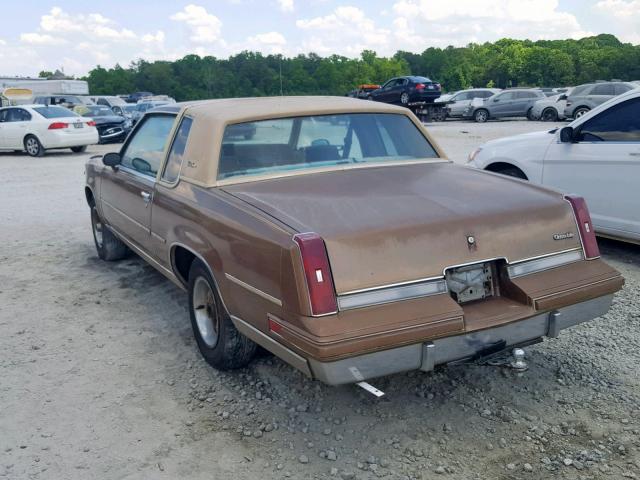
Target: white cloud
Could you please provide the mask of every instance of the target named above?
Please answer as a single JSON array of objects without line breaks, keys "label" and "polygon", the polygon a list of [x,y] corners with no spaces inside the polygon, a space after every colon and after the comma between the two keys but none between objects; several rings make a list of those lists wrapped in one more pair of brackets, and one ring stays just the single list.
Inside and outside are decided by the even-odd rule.
[{"label": "white cloud", "polygon": [[294,0],[277,0],[281,10],[284,12],[292,12],[294,9]]},{"label": "white cloud", "polygon": [[209,14],[204,7],[192,4],[188,4],[183,10],[172,15],[169,19],[185,23],[188,27],[191,33],[190,40],[197,44],[214,43],[220,39],[222,23],[215,15]]},{"label": "white cloud", "polygon": [[558,0],[484,0],[480,2],[473,0],[459,0],[455,2],[435,2],[428,0],[399,0],[392,6],[396,17],[394,21],[394,34],[397,40],[407,42],[402,48],[421,52],[427,45],[439,46],[454,45],[458,46],[473,42],[493,41],[503,37],[536,39],[552,39],[579,38],[591,34],[583,29],[574,15],[560,10]]},{"label": "white cloud", "polygon": [[370,18],[359,8],[352,6],[339,6],[329,15],[307,19],[296,20],[296,26],[303,31],[311,32],[311,37],[303,42],[302,48],[320,53],[332,52],[351,56],[358,55],[363,49],[371,49],[384,52],[389,50],[390,31],[376,26],[375,22]]},{"label": "white cloud", "polygon": [[[5,68],[9,67],[16,74],[27,73],[33,75],[40,69],[64,68],[67,74],[83,75],[98,64],[109,66],[119,63],[125,65],[138,58],[150,60],[179,57],[177,52],[168,50],[164,45],[165,35],[163,31],[139,33],[123,27],[113,20],[98,13],[80,14],[71,14],[55,6],[47,13],[41,16],[38,31],[21,33],[19,41],[4,49],[8,51],[2,57]],[[65,45],[64,52],[60,52],[60,45]]]},{"label": "white cloud", "polygon": [[640,32],[638,32],[638,25],[640,25],[640,0],[601,0],[594,5],[593,9],[602,20],[610,19],[616,26],[616,34],[620,40],[636,44],[640,44]]},{"label": "white cloud", "polygon": [[284,53],[284,47],[287,43],[285,37],[279,32],[272,31],[267,33],[258,34],[254,36],[248,37],[246,42],[248,50],[258,50],[266,53],[277,54]]},{"label": "white cloud", "polygon": [[24,43],[34,45],[58,45],[66,43],[64,39],[54,37],[48,34],[32,33],[24,33],[20,35],[20,40]]}]

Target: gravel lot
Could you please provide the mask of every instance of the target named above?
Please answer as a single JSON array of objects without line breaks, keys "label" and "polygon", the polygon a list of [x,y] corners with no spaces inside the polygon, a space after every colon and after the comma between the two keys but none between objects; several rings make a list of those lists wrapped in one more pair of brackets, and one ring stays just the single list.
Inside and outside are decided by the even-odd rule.
[{"label": "gravel lot", "polygon": [[[502,367],[472,364],[389,377],[372,382],[388,394],[378,401],[355,386],[329,387],[307,379],[272,356],[262,355],[246,370],[220,374],[201,361],[189,326],[186,295],[135,256],[117,263],[100,262],[96,256],[83,191],[83,165],[89,155],[118,148],[92,147],[87,154],[52,153],[35,160],[24,155],[0,154],[0,374],[0,478],[17,479],[253,479],[258,478],[419,479],[611,479],[640,477],[640,294],[640,247],[607,241],[600,243],[606,260],[622,271],[628,282],[606,317],[563,333],[560,338],[526,349],[531,368],[521,375]],[[552,128],[549,124],[513,121],[484,123],[450,122],[428,126],[454,161],[463,162],[471,149],[488,139],[520,132]]]}]

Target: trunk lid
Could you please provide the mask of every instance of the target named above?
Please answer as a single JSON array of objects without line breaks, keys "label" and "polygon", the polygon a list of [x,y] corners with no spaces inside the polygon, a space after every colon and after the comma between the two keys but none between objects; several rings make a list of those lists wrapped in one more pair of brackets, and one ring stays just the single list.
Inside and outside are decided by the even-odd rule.
[{"label": "trunk lid", "polygon": [[[447,163],[432,163],[358,169],[297,176],[225,186],[224,190],[260,209],[299,232],[315,232],[322,236],[326,244],[337,293],[438,276],[448,267],[504,257],[510,262],[581,246],[572,209],[559,193],[517,180]],[[574,237],[554,241],[554,234],[573,233]],[[468,236],[474,236],[475,244],[469,245]]]}]

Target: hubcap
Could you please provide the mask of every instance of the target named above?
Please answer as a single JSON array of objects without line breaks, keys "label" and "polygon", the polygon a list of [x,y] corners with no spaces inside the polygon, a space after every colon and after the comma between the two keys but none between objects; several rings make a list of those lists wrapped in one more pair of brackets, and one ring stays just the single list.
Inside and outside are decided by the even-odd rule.
[{"label": "hubcap", "polygon": [[32,154],[34,155],[38,153],[39,148],[36,140],[32,138],[28,138],[26,144],[28,153]]},{"label": "hubcap", "polygon": [[401,103],[405,104],[408,103],[408,94],[404,93],[401,96]]},{"label": "hubcap", "polygon": [[101,248],[103,244],[103,225],[99,219],[96,213],[94,213],[93,231],[94,233],[95,240],[99,248],[100,247]]},{"label": "hubcap", "polygon": [[207,280],[202,277],[198,277],[195,282],[193,290],[193,302],[194,313],[198,330],[201,337],[204,342],[208,347],[212,348],[217,344],[218,338],[218,318],[216,314],[216,306],[214,294]]},{"label": "hubcap", "polygon": [[486,120],[486,115],[484,111],[482,111],[477,114],[477,116],[478,120],[482,121]]}]

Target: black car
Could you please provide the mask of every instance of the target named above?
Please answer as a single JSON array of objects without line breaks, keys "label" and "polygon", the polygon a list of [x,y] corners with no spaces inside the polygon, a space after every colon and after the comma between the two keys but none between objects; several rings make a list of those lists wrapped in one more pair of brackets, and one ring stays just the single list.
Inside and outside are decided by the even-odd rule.
[{"label": "black car", "polygon": [[441,95],[441,87],[439,83],[433,81],[426,77],[416,76],[405,76],[393,78],[385,83],[382,87],[369,93],[368,99],[388,103],[406,105],[416,102],[432,102]]},{"label": "black car", "polygon": [[131,120],[119,115],[115,115],[109,107],[101,105],[88,105],[85,112],[81,113],[83,117],[91,117],[94,121],[99,134],[99,143],[119,143],[125,140],[131,128]]},{"label": "black car", "polygon": [[153,96],[153,94],[154,93],[141,91],[142,92],[135,92],[128,95],[124,100],[128,103],[136,103],[140,100],[144,98]]}]

